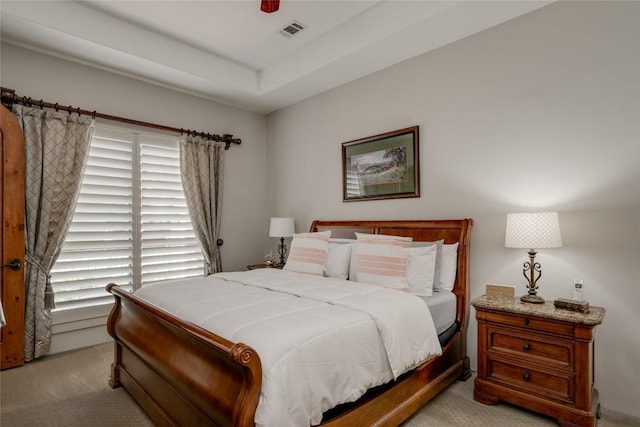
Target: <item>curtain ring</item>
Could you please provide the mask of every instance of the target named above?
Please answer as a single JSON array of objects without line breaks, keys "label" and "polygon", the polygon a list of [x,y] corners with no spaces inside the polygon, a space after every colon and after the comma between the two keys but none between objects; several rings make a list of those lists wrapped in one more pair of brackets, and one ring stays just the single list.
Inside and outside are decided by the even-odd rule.
[{"label": "curtain ring", "polygon": [[42,99],[40,101],[40,109],[42,110],[44,107],[44,103]]},{"label": "curtain ring", "polygon": [[180,128],[180,134],[182,137],[183,133],[183,128]]},{"label": "curtain ring", "polygon": [[81,114],[81,112],[80,107],[77,107],[77,113],[79,117]]},{"label": "curtain ring", "polygon": [[73,111],[73,107],[70,105],[69,104],[67,111],[69,115],[70,117]]},{"label": "curtain ring", "polygon": [[56,112],[60,111],[59,110],[59,106],[57,102],[56,102],[54,107]]},{"label": "curtain ring", "polygon": [[92,113],[92,117],[95,121],[97,113],[95,109]]}]

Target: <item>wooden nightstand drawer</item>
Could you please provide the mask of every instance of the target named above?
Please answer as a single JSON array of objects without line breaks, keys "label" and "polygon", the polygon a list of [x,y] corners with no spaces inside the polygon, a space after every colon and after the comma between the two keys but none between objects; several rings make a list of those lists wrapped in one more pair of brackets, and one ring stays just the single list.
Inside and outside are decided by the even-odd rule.
[{"label": "wooden nightstand drawer", "polygon": [[488,373],[488,380],[494,380],[506,384],[510,387],[516,387],[541,396],[546,399],[553,399],[570,403],[574,402],[574,377],[570,375],[556,375],[549,373],[541,372],[522,365],[518,366],[500,361],[493,360],[489,360]]},{"label": "wooden nightstand drawer", "polygon": [[564,323],[543,319],[539,317],[520,315],[496,313],[494,312],[487,312],[485,316],[485,321],[506,325],[516,326],[524,329],[553,334],[558,335],[564,335],[570,337],[574,337],[574,326],[565,322]]},{"label": "wooden nightstand drawer", "polygon": [[572,341],[566,341],[556,338],[550,340],[545,336],[528,333],[523,333],[517,330],[513,331],[503,328],[494,328],[489,326],[487,331],[488,333],[488,350],[497,354],[503,354],[508,356],[521,358],[535,364],[543,364],[548,366],[567,370],[569,372],[574,372],[574,346]]}]

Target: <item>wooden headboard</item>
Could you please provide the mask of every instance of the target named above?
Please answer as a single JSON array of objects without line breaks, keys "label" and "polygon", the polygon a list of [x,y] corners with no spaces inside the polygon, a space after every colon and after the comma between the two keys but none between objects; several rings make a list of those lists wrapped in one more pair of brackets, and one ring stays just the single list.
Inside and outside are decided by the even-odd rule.
[{"label": "wooden headboard", "polygon": [[469,263],[470,237],[473,224],[473,219],[461,219],[459,220],[406,220],[394,221],[390,220],[380,221],[332,221],[314,220],[310,228],[311,232],[332,230],[331,236],[338,238],[355,238],[355,232],[364,233],[379,234],[412,237],[414,241],[435,241],[443,239],[445,244],[459,243],[457,273],[453,291],[457,298],[456,323],[465,336],[469,318],[469,297],[470,293],[469,270]]}]

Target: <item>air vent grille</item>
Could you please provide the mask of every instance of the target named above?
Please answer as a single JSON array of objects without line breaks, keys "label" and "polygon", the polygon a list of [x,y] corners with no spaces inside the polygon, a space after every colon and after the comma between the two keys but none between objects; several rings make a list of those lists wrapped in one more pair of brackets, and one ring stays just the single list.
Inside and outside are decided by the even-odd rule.
[{"label": "air vent grille", "polygon": [[290,38],[305,29],[306,29],[306,26],[298,21],[294,20],[293,20],[286,26],[280,30],[280,34],[281,34],[286,37]]}]

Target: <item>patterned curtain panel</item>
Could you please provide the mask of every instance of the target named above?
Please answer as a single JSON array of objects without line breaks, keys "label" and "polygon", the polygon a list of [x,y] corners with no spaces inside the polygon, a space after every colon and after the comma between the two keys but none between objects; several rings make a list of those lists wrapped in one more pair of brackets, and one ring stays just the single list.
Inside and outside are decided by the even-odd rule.
[{"label": "patterned curtain panel", "polygon": [[222,207],[224,160],[224,151],[223,144],[204,140],[201,137],[188,137],[180,143],[180,147],[182,182],[188,209],[195,235],[199,240],[205,261],[205,276],[222,271],[221,255],[217,244],[220,234]]},{"label": "patterned curtain panel", "polygon": [[49,273],[58,256],[73,216],[88,152],[94,120],[89,117],[43,109],[14,105],[13,110],[24,131],[26,164],[25,169],[26,183],[25,238],[26,242],[25,291],[26,304],[25,321],[25,362],[48,354],[51,338],[51,319],[50,310],[53,306],[53,293],[49,281]]}]

